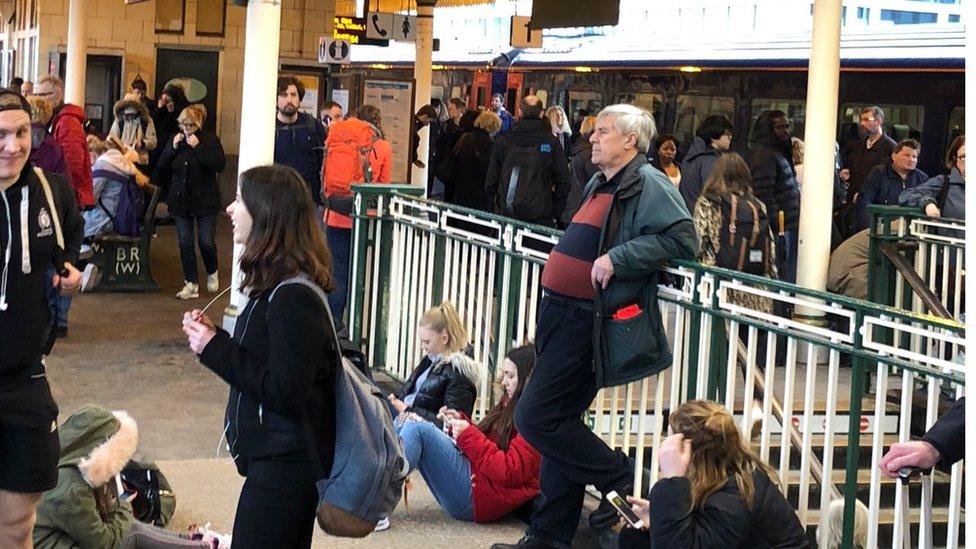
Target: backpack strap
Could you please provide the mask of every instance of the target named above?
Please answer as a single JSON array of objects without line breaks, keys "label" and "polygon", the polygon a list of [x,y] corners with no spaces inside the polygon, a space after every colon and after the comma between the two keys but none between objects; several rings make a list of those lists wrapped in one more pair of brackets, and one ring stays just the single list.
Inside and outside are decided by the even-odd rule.
[{"label": "backpack strap", "polygon": [[734,194],[731,194],[730,199],[731,204],[729,224],[729,246],[734,246],[735,238],[737,231],[737,220],[738,196]]},{"label": "backpack strap", "polygon": [[64,250],[66,249],[60,220],[60,211],[56,206],[51,189],[50,185],[42,169],[37,167],[33,168],[38,177],[50,210],[55,232],[56,240],[58,247]]},{"label": "backpack strap", "polygon": [[753,226],[752,235],[750,241],[750,247],[754,247],[756,245],[760,232],[759,209],[756,204],[752,199],[745,200],[752,210],[753,222]]},{"label": "backpack strap", "polygon": [[936,197],[936,205],[941,213],[944,208],[946,202],[950,186],[950,179],[948,174],[944,174],[942,177],[942,184],[938,193]]}]

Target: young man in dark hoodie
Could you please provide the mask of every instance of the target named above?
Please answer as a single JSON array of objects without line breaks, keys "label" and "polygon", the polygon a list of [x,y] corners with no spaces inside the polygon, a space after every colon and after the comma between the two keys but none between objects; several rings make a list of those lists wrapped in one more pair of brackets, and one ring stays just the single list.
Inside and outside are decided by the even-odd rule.
[{"label": "young man in dark hoodie", "polygon": [[46,379],[43,358],[50,350],[51,317],[46,297],[47,286],[52,283],[48,270],[57,270],[53,283],[64,292],[72,292],[80,287],[82,275],[75,267],[83,233],[83,225],[71,187],[59,176],[46,172],[43,179],[28,163],[31,146],[30,108],[19,94],[0,89],[0,200],[0,249],[5,250],[0,285],[0,406],[0,548],[29,548],[37,506],[44,491],[54,488],[57,482],[57,465],[60,451],[56,426],[57,408]]},{"label": "young man in dark hoodie", "polygon": [[[324,208],[321,190],[321,179],[326,131],[325,127],[310,115],[299,111],[300,105],[305,95],[304,85],[295,77],[279,77],[277,87],[277,107],[274,163],[292,167],[302,176],[320,213],[319,220],[321,221]],[[324,232],[324,221],[321,225]]]},{"label": "young man in dark hoodie", "polygon": [[549,122],[543,119],[544,106],[537,96],[529,95],[522,98],[522,118],[509,132],[497,136],[488,168],[485,185],[487,191],[494,196],[496,213],[526,222],[553,227],[561,221],[571,186],[571,176],[565,154],[559,141],[553,134]]},{"label": "young man in dark hoodie", "polygon": [[723,151],[729,150],[732,138],[732,124],[724,115],[712,115],[705,118],[696,130],[696,135],[682,163],[681,181],[679,185],[679,190],[690,213],[695,210],[695,204],[713,167],[716,160]]}]

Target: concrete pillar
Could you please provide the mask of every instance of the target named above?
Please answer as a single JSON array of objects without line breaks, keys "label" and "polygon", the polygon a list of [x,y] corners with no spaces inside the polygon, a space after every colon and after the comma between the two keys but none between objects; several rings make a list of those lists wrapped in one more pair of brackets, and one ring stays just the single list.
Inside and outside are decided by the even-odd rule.
[{"label": "concrete pillar", "polygon": [[[415,72],[415,110],[429,103],[431,98],[433,41],[433,13],[436,0],[418,0],[417,5],[416,49]],[[422,186],[426,189],[429,167],[429,127],[425,127],[419,132],[417,152],[418,159],[426,165],[423,169],[412,165],[412,184]]]},{"label": "concrete pillar", "polygon": [[[238,175],[253,167],[272,164],[274,160],[276,97],[280,42],[281,14],[281,3],[258,0],[251,0],[247,7],[242,89],[242,101]],[[237,290],[242,278],[239,263],[243,250],[242,246],[235,244],[233,258],[233,273],[231,282],[234,286],[229,308],[225,313],[224,328],[230,331],[244,297]]]},{"label": "concrete pillar", "polygon": [[85,101],[86,68],[87,60],[87,14],[89,6],[89,0],[70,0],[69,6],[68,29],[65,81],[65,102],[76,105],[84,109]]},{"label": "concrete pillar", "polygon": [[[797,285],[824,292],[829,263],[834,172],[834,145],[836,137],[840,62],[841,0],[815,0],[814,19],[808,79],[804,167],[804,182],[801,199],[797,278]],[[798,317],[814,321],[822,320],[823,313],[800,307],[796,312]]]}]

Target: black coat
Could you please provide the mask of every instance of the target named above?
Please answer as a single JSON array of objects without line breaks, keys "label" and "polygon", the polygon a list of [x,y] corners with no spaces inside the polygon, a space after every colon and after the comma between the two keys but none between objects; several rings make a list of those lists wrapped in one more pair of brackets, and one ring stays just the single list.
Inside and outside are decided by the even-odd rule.
[{"label": "black coat", "polygon": [[762,471],[755,471],[753,475],[755,490],[751,509],[747,507],[741,498],[734,478],[730,477],[725,486],[706,500],[703,509],[691,509],[690,481],[684,477],[673,477],[659,480],[650,491],[650,525],[651,547],[675,549],[682,548],[715,548],[724,549],[747,548],[813,548],[793,509],[780,491]]},{"label": "black coat", "polygon": [[572,158],[571,163],[573,179],[572,184],[567,200],[567,205],[563,213],[562,222],[567,226],[581,205],[582,190],[589,182],[592,177],[600,171],[592,162],[592,145],[586,138],[581,138],[576,144],[572,151]]},{"label": "black coat", "polygon": [[848,181],[848,201],[852,202],[855,195],[859,193],[870,171],[877,165],[890,164],[892,152],[896,145],[895,141],[886,135],[882,136],[871,148],[867,148],[867,140],[863,139],[856,143],[848,152],[845,158],[844,167],[849,169],[850,175]]},{"label": "black coat", "polygon": [[941,454],[940,462],[944,465],[951,465],[963,458],[965,454],[965,397],[956,401],[952,408],[940,417],[924,436],[923,440],[933,445]]},{"label": "black coat", "polygon": [[491,211],[491,196],[485,189],[484,183],[486,176],[489,162],[494,146],[492,138],[484,129],[476,128],[463,134],[458,142],[453,154],[454,180],[449,183],[451,202],[461,206],[478,209],[484,211]]},{"label": "black coat", "polygon": [[230,385],[230,393],[225,415],[225,434],[240,474],[245,474],[250,460],[290,454],[307,449],[306,420],[313,426],[324,471],[330,471],[335,442],[335,364],[331,330],[323,301],[309,288],[296,283],[279,288],[270,303],[267,295],[249,300],[236,324],[233,340],[225,330],[219,330],[200,355],[200,361]]},{"label": "black coat", "polygon": [[779,231],[778,212],[783,211],[785,222],[785,230],[794,231],[798,229],[800,208],[800,194],[791,160],[783,151],[770,145],[766,145],[752,153],[749,160],[749,166],[753,179],[753,194],[764,203],[775,233]]},{"label": "black coat", "polygon": [[225,168],[225,155],[221,144],[216,135],[205,130],[199,130],[195,134],[199,140],[197,147],[190,147],[183,138],[174,149],[171,137],[168,141],[153,174],[153,179],[164,184],[167,190],[165,199],[171,213],[175,215],[185,215],[202,216],[217,214],[221,209],[221,201],[218,183],[218,174]]},{"label": "black coat", "polygon": [[414,391],[419,376],[429,368],[433,368],[420,388],[412,404],[406,411],[415,413],[422,418],[442,428],[442,423],[437,417],[440,408],[445,406],[471,416],[477,392],[473,379],[474,364],[472,360],[463,353],[455,353],[432,366],[430,357],[425,356],[415,369],[406,383],[400,396],[401,400]]}]

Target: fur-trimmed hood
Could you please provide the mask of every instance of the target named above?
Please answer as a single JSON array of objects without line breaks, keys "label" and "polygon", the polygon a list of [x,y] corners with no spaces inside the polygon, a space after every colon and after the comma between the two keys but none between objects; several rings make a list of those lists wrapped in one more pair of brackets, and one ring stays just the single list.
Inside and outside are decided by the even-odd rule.
[{"label": "fur-trimmed hood", "polygon": [[435,369],[439,369],[449,364],[453,367],[466,378],[476,387],[480,387],[480,368],[476,361],[475,361],[464,352],[464,351],[442,356],[435,366]]},{"label": "fur-trimmed hood", "polygon": [[103,485],[118,475],[132,457],[138,447],[138,430],[135,420],[124,411],[111,412],[98,406],[89,405],[80,409],[69,417],[59,428],[59,437],[61,449],[60,467],[76,467],[88,485],[94,488]]},{"label": "fur-trimmed hood", "polygon": [[124,95],[124,98],[116,102],[113,108],[113,112],[116,119],[121,119],[125,110],[129,108],[135,109],[139,114],[141,121],[147,125],[150,119],[150,114],[147,108],[138,97],[138,96],[132,93]]}]

